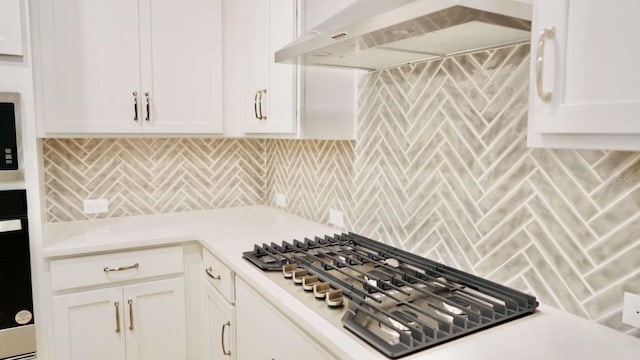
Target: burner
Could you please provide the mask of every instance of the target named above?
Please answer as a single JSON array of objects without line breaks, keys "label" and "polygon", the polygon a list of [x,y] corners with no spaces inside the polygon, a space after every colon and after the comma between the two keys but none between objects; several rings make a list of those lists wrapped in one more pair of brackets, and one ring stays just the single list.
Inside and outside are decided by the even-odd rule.
[{"label": "burner", "polygon": [[342,323],[345,328],[357,335],[390,358],[397,358],[534,313],[538,304],[535,297],[358,235],[350,233],[287,243],[255,246],[253,251],[244,253],[244,257],[260,268],[267,271],[282,271],[285,278],[292,278],[292,282],[326,302],[329,307],[345,307]]}]

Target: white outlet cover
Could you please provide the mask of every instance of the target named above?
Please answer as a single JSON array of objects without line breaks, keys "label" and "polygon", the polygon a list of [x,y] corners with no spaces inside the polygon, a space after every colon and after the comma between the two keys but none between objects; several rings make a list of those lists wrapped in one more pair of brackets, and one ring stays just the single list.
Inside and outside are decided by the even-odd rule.
[{"label": "white outlet cover", "polygon": [[99,214],[108,212],[108,199],[86,199],[83,203],[83,209],[84,213],[88,215],[93,214]]},{"label": "white outlet cover", "polygon": [[623,317],[622,322],[633,327],[640,328],[640,295],[625,292],[624,295],[623,313]]},{"label": "white outlet cover", "polygon": [[332,208],[329,211],[329,223],[335,226],[340,228],[344,228],[344,225],[343,212],[340,211]]},{"label": "white outlet cover", "polygon": [[276,206],[284,208],[287,206],[286,196],[284,194],[280,193],[276,193],[275,196],[275,200]]}]

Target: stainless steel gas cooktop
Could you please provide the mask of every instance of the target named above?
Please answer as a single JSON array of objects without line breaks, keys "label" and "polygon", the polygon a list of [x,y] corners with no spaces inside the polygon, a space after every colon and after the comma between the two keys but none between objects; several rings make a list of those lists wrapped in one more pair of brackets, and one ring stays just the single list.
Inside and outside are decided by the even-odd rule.
[{"label": "stainless steel gas cooktop", "polygon": [[323,298],[329,307],[345,307],[342,325],[388,357],[397,358],[534,313],[538,305],[535,297],[358,235],[350,233],[298,241],[255,245],[253,251],[245,252],[243,256],[261,269],[267,271],[282,271],[283,275],[310,292],[309,301]]}]

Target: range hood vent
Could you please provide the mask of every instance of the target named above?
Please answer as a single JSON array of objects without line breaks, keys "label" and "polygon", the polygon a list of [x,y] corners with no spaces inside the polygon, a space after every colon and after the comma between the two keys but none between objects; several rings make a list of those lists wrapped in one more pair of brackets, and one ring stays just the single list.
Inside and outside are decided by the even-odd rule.
[{"label": "range hood vent", "polygon": [[332,17],[292,43],[275,53],[275,62],[284,63],[377,70],[427,60],[457,55],[474,51],[511,45],[530,41],[532,7],[523,0],[359,0]]}]

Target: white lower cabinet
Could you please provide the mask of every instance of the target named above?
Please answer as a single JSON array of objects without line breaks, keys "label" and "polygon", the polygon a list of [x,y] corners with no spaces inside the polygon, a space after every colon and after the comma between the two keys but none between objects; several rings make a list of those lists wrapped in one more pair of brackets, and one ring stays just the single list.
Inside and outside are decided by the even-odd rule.
[{"label": "white lower cabinet", "polygon": [[123,335],[124,325],[122,293],[123,288],[119,287],[53,297],[54,318],[55,352],[56,360],[75,359],[109,360],[126,358],[125,349],[125,339]]},{"label": "white lower cabinet", "polygon": [[205,359],[210,360],[223,360],[236,359],[235,332],[235,311],[233,306],[226,301],[208,281],[204,282],[206,298],[206,315],[205,328],[203,332],[207,338],[205,342],[206,346]]},{"label": "white lower cabinet", "polygon": [[236,282],[236,314],[237,360],[290,360],[294,359],[315,360],[335,359],[287,319],[276,309],[237,277]]},{"label": "white lower cabinet", "polygon": [[177,278],[133,285],[123,287],[123,293],[127,316],[125,316],[126,329],[125,329],[127,360],[164,360],[187,359],[186,332],[186,320],[184,282],[183,278]]},{"label": "white lower cabinet", "polygon": [[175,278],[63,295],[53,297],[55,349],[55,360],[165,360],[187,359],[186,332],[185,287],[183,278]]},{"label": "white lower cabinet", "polygon": [[275,63],[274,53],[291,42],[300,34],[305,33],[356,0],[223,0],[224,81],[225,137],[257,136],[262,137],[312,139],[355,139],[356,120],[355,113],[357,74],[356,70],[325,68],[299,67],[293,64]]}]

